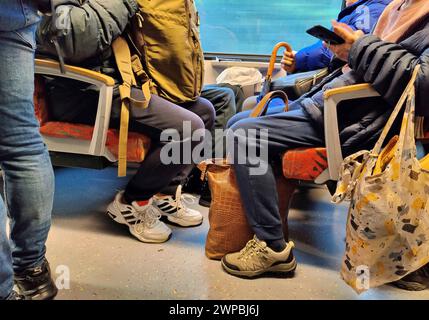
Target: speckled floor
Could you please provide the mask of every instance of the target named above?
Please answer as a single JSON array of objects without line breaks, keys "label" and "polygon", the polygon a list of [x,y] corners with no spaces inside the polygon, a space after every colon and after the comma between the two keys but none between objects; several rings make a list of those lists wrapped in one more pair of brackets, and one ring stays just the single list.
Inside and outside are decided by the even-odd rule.
[{"label": "speckled floor", "polygon": [[[327,189],[304,189],[296,196],[290,218],[292,235],[297,247],[296,253],[299,263],[295,278],[289,279],[263,278],[249,281],[232,277],[223,272],[219,262],[207,260],[204,254],[204,243],[208,225],[206,219],[202,226],[190,229],[173,228],[173,237],[165,244],[157,245],[140,243],[129,235],[127,228],[113,222],[105,213],[105,209],[117,190],[125,185],[127,179],[116,178],[116,168],[109,168],[101,171],[95,170],[57,168],[56,173],[56,193],[53,216],[53,224],[48,243],[48,256],[54,273],[63,271],[65,265],[70,272],[70,289],[61,290],[57,299],[429,299],[429,291],[412,293],[386,286],[358,296],[341,281],[338,271],[343,249],[345,233],[346,207],[330,204]],[[208,209],[203,209],[206,218]]]}]

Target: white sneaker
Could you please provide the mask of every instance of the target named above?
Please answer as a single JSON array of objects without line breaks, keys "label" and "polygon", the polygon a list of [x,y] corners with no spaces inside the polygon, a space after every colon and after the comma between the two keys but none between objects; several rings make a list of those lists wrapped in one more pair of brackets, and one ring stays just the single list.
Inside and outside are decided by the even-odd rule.
[{"label": "white sneaker", "polygon": [[187,197],[192,197],[187,195],[182,195],[182,187],[183,186],[179,185],[176,191],[175,197],[166,195],[161,196],[157,195],[153,197],[154,200],[153,205],[156,206],[169,221],[180,226],[185,227],[197,226],[201,224],[203,220],[203,216],[199,211],[188,208],[185,204]]},{"label": "white sneaker", "polygon": [[161,243],[167,241],[171,235],[171,229],[159,220],[161,217],[161,212],[157,207],[153,205],[153,202],[152,198],[146,206],[140,206],[134,201],[131,206],[122,202],[124,191],[120,191],[115,197],[114,201],[107,207],[107,213],[112,219],[118,223],[123,224],[128,226],[131,234],[141,241],[151,243]]}]

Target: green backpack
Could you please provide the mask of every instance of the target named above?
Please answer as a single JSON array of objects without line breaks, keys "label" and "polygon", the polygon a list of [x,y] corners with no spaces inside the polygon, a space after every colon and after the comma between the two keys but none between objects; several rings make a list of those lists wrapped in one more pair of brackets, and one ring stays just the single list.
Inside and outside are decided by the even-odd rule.
[{"label": "green backpack", "polygon": [[133,19],[128,37],[134,48],[130,48],[137,54],[139,60],[134,56],[132,60],[134,73],[143,81],[151,80],[151,92],[174,103],[179,104],[195,101],[199,97],[202,88],[204,68],[204,58],[199,36],[199,17],[193,0],[138,0],[140,10]]}]

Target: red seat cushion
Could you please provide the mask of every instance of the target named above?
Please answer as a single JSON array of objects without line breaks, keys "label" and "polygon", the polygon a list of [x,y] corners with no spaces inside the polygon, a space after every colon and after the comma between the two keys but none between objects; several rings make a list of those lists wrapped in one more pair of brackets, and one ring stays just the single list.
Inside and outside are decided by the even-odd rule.
[{"label": "red seat cushion", "polygon": [[326,148],[299,148],[287,152],[284,154],[282,163],[283,169],[283,173],[286,178],[291,179],[310,181],[314,181],[322,172],[328,168]]},{"label": "red seat cushion", "polygon": [[[92,126],[80,124],[74,124],[63,122],[47,122],[41,126],[40,131],[43,135],[59,138],[73,138],[83,140],[92,140],[93,128]],[[142,162],[150,149],[150,138],[142,134],[133,132],[129,132],[128,136],[127,153],[127,160],[131,162]],[[118,156],[119,130],[109,129],[108,131],[106,145],[109,151],[116,157]]]},{"label": "red seat cushion", "polygon": [[46,101],[45,96],[45,86],[43,77],[39,76],[40,75],[35,75],[35,85],[33,99],[34,97],[34,103],[35,113],[36,117],[41,125],[42,125],[47,121],[48,117]]}]

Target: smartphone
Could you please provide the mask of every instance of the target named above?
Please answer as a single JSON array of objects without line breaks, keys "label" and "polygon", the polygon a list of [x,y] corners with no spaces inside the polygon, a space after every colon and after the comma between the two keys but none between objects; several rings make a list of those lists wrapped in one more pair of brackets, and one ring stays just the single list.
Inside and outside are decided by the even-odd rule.
[{"label": "smartphone", "polygon": [[307,30],[306,32],[311,35],[327,43],[337,45],[345,43],[345,40],[338,35],[332,31],[320,25],[317,25]]}]

